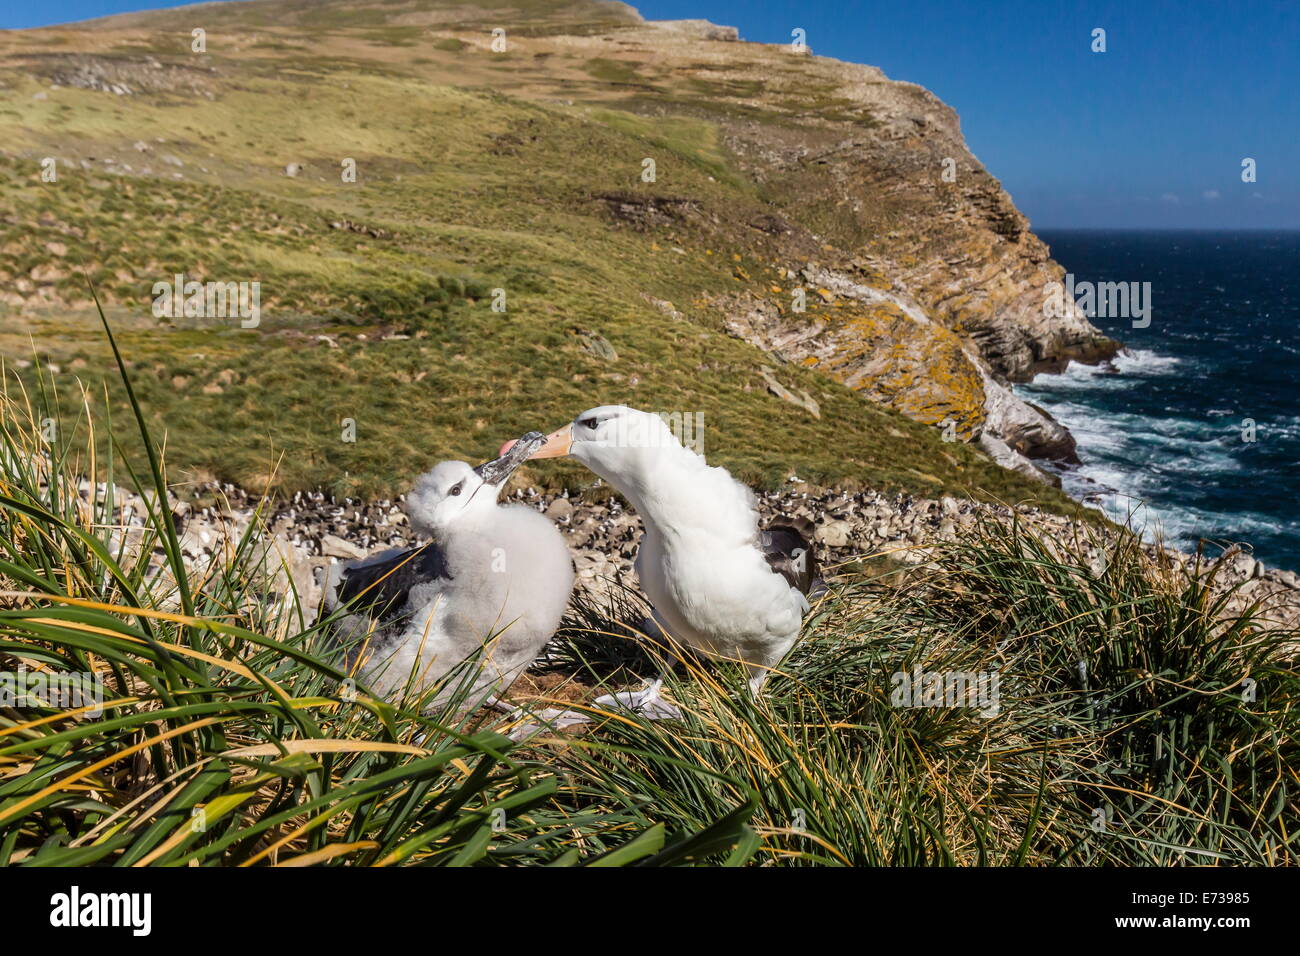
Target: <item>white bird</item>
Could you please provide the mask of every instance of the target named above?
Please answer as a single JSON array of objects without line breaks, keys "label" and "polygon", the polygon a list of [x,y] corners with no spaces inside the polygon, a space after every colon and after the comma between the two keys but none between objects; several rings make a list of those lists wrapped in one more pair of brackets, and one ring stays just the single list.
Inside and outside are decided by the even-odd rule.
[{"label": "white bird", "polygon": [[531,431],[501,457],[473,468],[461,461],[442,461],[418,479],[407,503],[412,528],[433,538],[429,545],[404,551],[396,549],[343,567],[328,591],[327,610],[348,605],[342,628],[353,645],[348,657],[360,683],[372,692],[389,698],[425,693],[464,661],[471,663],[423,702],[427,707],[464,692],[466,700],[500,705],[495,698],[531,664],[557,629],[575,581],[572,560],[562,535],[548,519],[525,505],[499,505],[497,496],[511,474],[546,439]]},{"label": "white bird", "polygon": [[[810,608],[807,596],[819,586],[814,555],[802,528],[792,519],[778,519],[761,531],[754,494],[723,468],[708,466],[702,456],[684,447],[659,416],[623,406],[602,406],[581,413],[573,422],[551,433],[530,458],[573,457],[621,492],[641,516],[645,526],[635,563],[641,586],[653,607],[656,624],[673,638],[708,655],[745,662],[751,690],[757,694],[767,676],[797,640],[803,618]],[[662,677],[638,693],[615,695],[612,701],[653,716],[675,716],[676,710],[659,699]]]}]

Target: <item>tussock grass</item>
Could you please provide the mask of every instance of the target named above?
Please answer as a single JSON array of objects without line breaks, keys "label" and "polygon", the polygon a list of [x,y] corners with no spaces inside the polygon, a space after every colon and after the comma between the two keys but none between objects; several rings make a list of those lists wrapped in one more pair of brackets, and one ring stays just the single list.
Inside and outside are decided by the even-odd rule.
[{"label": "tussock grass", "polygon": [[[1105,544],[1105,562],[1086,561],[1081,543],[1046,540],[1031,528],[987,522],[900,583],[862,572],[839,582],[814,610],[803,639],[756,700],[733,665],[688,661],[666,690],[684,711],[681,720],[654,722],[594,708],[590,726],[513,743],[501,715],[486,716],[463,696],[430,713],[421,700],[377,701],[348,681],[327,620],[311,622],[256,524],[209,567],[188,572],[165,506],[166,466],[122,365],[132,422],[96,421],[83,394],[81,443],[47,439],[48,395],[5,392],[0,440],[0,671],[92,672],[104,680],[103,710],[0,706],[0,865],[914,865],[1293,864],[1296,858],[1296,634],[1270,623],[1257,607],[1231,613],[1212,564],[1183,570],[1152,562],[1129,534]],[[618,593],[603,607],[579,597],[548,657],[579,686],[624,687],[654,669],[634,631],[643,607]],[[899,706],[896,674],[997,674],[996,706]],[[142,490],[148,515],[134,532],[120,527],[112,505],[117,484]],[[79,493],[82,474],[104,483],[92,496]],[[139,450],[126,454],[118,437],[134,429]]]},{"label": "tussock grass", "polygon": [[[599,728],[599,747],[576,743],[556,757],[593,801],[637,794],[670,826],[693,827],[721,816],[752,792],[758,795],[751,822],[759,841],[756,859],[772,863],[863,865],[1275,865],[1295,863],[1296,795],[1297,633],[1269,625],[1256,608],[1230,614],[1212,563],[1180,573],[1152,563],[1131,534],[1107,546],[1104,571],[1077,556],[1084,549],[1045,539],[1031,529],[990,522],[936,555],[936,566],[895,590],[866,577],[840,584],[815,612],[806,635],[757,702],[744,693],[742,676],[724,667],[692,665],[670,692],[686,712],[681,723],[610,720]],[[997,674],[997,708],[898,706],[892,695],[899,673]],[[588,661],[603,657],[588,635],[572,656]]]},{"label": "tussock grass", "polygon": [[[167,477],[140,415],[148,469],[122,474],[119,461],[98,459],[91,442],[81,457],[42,442],[43,413],[25,395],[5,393],[0,462],[0,669],[95,674],[103,683],[104,699],[70,710],[38,701],[0,708],[0,865],[217,865],[582,863],[672,862],[695,854],[699,833],[677,834],[619,811],[569,809],[556,798],[560,779],[550,767],[526,756],[509,739],[467,714],[465,695],[430,714],[419,699],[391,704],[373,699],[341,670],[325,621],[310,627],[294,595],[268,604],[266,590],[273,575],[257,526],[200,577],[187,573],[164,500]],[[119,476],[146,493],[148,515],[140,539],[128,544],[112,508]],[[78,473],[102,479],[102,487],[87,499],[78,493]],[[739,823],[703,828],[707,840],[738,831]]]}]

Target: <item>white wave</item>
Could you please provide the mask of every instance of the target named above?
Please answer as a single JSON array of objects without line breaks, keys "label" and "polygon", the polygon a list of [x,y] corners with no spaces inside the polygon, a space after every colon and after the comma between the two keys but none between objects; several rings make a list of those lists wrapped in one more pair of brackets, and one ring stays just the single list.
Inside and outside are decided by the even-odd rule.
[{"label": "white wave", "polygon": [[[1129,526],[1147,540],[1184,550],[1194,550],[1202,539],[1224,542],[1254,540],[1279,532],[1279,522],[1275,517],[1245,512],[1224,513],[1166,504],[1156,504],[1147,496],[1117,489],[1099,490],[1096,484],[1067,479],[1062,483],[1067,491],[1077,489],[1090,496],[1088,503],[1100,508],[1110,519]],[[1111,472],[1104,477],[1118,480],[1122,484],[1132,484],[1127,473]],[[1297,527],[1297,522],[1288,522],[1285,527]]]},{"label": "white wave", "polygon": [[[1258,422],[1258,431],[1264,435],[1275,432],[1279,436],[1288,440],[1300,439],[1300,416],[1289,416],[1276,419],[1270,422]],[[1233,432],[1238,431],[1234,425]]]},{"label": "white wave", "polygon": [[1133,350],[1123,349],[1112,360],[1113,366],[1121,373],[1127,375],[1139,375],[1148,377],[1173,374],[1185,362],[1178,357],[1159,354],[1153,351],[1140,349]]},{"label": "white wave", "polygon": [[[1130,349],[1097,367],[1070,363],[1061,374],[1037,376],[1032,383],[1016,386],[1016,393],[1047,408],[1075,437],[1081,464],[1059,470],[1064,492],[1120,522],[1128,524],[1145,537],[1184,550],[1194,550],[1202,539],[1218,542],[1247,541],[1269,547],[1300,538],[1300,513],[1288,518],[1252,511],[1250,503],[1225,492],[1244,480],[1256,460],[1250,456],[1261,447],[1242,443],[1242,417],[1251,417],[1249,408],[1219,406],[1191,419],[1186,408],[1149,401],[1155,395],[1169,402],[1172,382],[1157,386],[1154,380],[1191,374],[1200,362],[1144,349]],[[1285,448],[1300,439],[1300,415],[1256,416],[1260,438],[1270,449]],[[1286,555],[1290,546],[1284,543],[1279,559],[1294,564]],[[1142,413],[1126,409],[1150,408]],[[1137,394],[1148,387],[1151,395]]]},{"label": "white wave", "polygon": [[1176,374],[1185,363],[1183,359],[1143,349],[1124,349],[1112,359],[1097,365],[1087,365],[1071,361],[1061,373],[1036,375],[1032,382],[1017,388],[1028,393],[1068,391],[1084,388],[1091,390],[1101,387],[1112,389],[1125,389],[1134,387],[1140,379]]},{"label": "white wave", "polygon": [[1216,455],[1200,455],[1182,456],[1172,459],[1169,463],[1166,470],[1173,472],[1225,475],[1245,471],[1246,465],[1231,455],[1223,454]]}]

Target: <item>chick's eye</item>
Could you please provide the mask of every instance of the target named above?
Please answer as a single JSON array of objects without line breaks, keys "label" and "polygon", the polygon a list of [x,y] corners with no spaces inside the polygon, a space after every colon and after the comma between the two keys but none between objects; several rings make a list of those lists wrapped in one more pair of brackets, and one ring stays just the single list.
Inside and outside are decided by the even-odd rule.
[{"label": "chick's eye", "polygon": [[449,491],[449,495],[457,496],[461,494],[463,486],[463,481],[451,487]]}]

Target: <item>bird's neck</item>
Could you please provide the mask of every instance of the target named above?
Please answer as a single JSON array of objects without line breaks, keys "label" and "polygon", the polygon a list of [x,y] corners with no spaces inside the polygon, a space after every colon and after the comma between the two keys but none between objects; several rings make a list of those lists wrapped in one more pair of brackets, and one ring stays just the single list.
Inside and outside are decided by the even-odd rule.
[{"label": "bird's neck", "polygon": [[701,456],[679,445],[635,450],[628,458],[602,476],[621,492],[646,523],[667,532],[682,523],[684,515],[693,514],[698,518],[700,486],[699,479],[709,468]]}]

